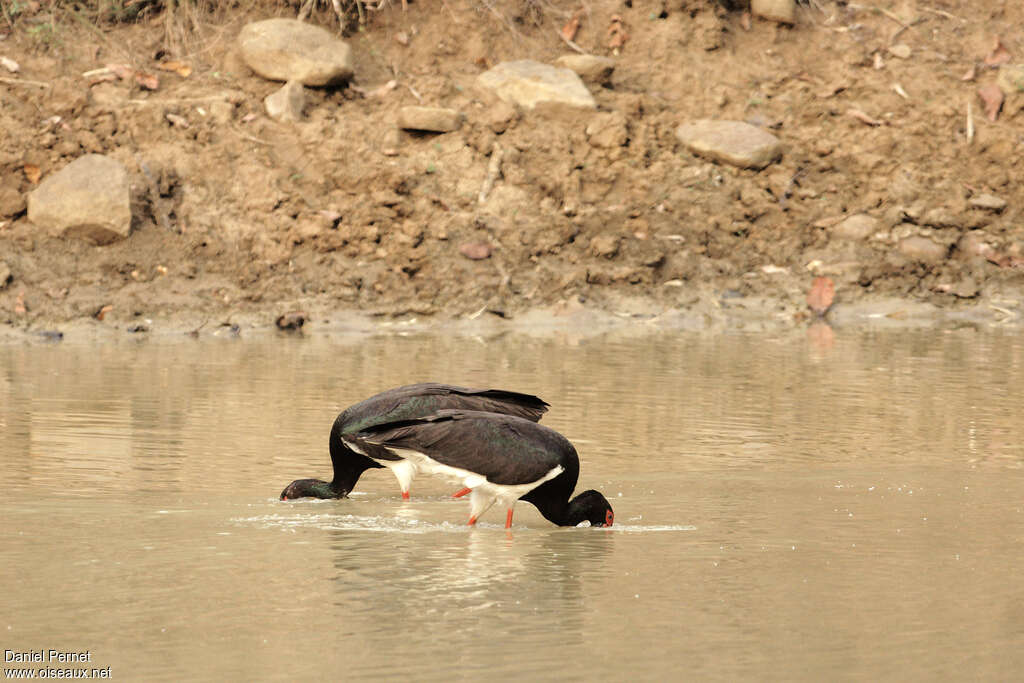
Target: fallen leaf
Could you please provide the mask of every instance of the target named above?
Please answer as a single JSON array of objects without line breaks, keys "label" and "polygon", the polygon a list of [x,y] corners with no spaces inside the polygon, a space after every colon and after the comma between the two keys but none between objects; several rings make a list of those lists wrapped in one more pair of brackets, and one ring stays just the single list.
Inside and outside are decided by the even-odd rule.
[{"label": "fallen leaf", "polygon": [[1001,40],[999,36],[995,36],[992,52],[984,58],[985,64],[991,66],[997,66],[1009,62],[1011,58],[1011,54]]},{"label": "fallen leaf", "polygon": [[182,128],[189,128],[189,122],[185,117],[169,112],[165,114],[165,118],[173,125]]},{"label": "fallen leaf", "polygon": [[831,306],[833,302],[835,294],[835,289],[833,281],[829,278],[825,277],[816,277],[807,296],[807,304],[816,315],[823,316]]},{"label": "fallen leaf", "polygon": [[580,27],[580,17],[578,12],[570,18],[570,20],[561,28],[561,36],[567,41],[573,41]]},{"label": "fallen leaf", "polygon": [[851,109],[847,111],[847,115],[871,126],[881,126],[885,122],[871,117],[863,111],[856,109]]},{"label": "fallen leaf", "polygon": [[614,50],[621,48],[625,44],[629,37],[628,33],[625,30],[622,18],[616,14],[611,17],[609,28],[606,33],[607,37],[607,47]]},{"label": "fallen leaf", "polygon": [[157,67],[162,70],[176,73],[186,79],[192,72],[192,68],[187,64],[183,62],[172,60],[168,60],[158,64]]},{"label": "fallen leaf", "polygon": [[159,85],[159,80],[156,75],[143,72],[135,72],[135,80],[143,89],[152,90],[158,89]]},{"label": "fallen leaf", "polygon": [[94,318],[99,321],[104,320],[106,314],[110,312],[113,308],[113,306],[108,304],[103,306],[94,314]]},{"label": "fallen leaf", "polygon": [[33,164],[25,164],[23,167],[23,171],[27,179],[34,185],[38,184],[41,177],[41,168]]},{"label": "fallen leaf", "polygon": [[991,121],[995,121],[997,119],[1005,97],[998,85],[992,83],[979,87],[978,94],[984,105],[986,117]]},{"label": "fallen leaf", "polygon": [[4,66],[9,72],[13,73],[17,73],[20,69],[19,64],[15,61],[5,56],[0,56],[0,65]]},{"label": "fallen leaf", "polygon": [[485,242],[470,242],[461,245],[459,250],[462,255],[472,260],[480,260],[488,258],[491,253],[491,246]]}]

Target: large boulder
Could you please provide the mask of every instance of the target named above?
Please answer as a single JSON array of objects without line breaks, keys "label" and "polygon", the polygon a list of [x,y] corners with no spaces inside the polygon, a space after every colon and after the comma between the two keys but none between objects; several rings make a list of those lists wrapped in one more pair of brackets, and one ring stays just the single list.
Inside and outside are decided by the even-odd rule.
[{"label": "large boulder", "polygon": [[561,68],[530,60],[503,62],[478,76],[478,83],[484,87],[492,90],[503,100],[516,104],[527,110],[533,110],[539,105],[560,105],[584,109],[596,109],[596,103],[592,95],[577,74],[568,68]]},{"label": "large boulder", "polygon": [[122,163],[104,155],[90,154],[77,159],[43,181],[28,197],[28,219],[54,236],[78,236],[97,244],[106,244],[129,236],[131,223],[130,192],[128,174]]},{"label": "large boulder", "polygon": [[254,72],[267,79],[281,81],[297,81],[307,86],[324,86],[346,81],[353,76],[353,64],[350,46],[325,29],[293,19],[278,18],[251,23],[244,26],[238,37],[239,52],[243,60]]}]

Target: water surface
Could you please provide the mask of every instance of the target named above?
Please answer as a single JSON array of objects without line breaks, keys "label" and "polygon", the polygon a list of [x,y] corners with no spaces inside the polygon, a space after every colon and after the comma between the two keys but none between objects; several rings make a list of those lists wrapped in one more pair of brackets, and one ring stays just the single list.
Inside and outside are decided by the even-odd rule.
[{"label": "water surface", "polygon": [[[799,680],[1011,680],[1024,670],[1024,447],[1019,436],[1024,404],[1024,345],[1015,334],[965,330],[708,335],[611,333],[586,339],[567,335],[312,337],[99,344],[35,344],[0,346],[0,459],[5,481],[0,517],[3,649],[90,650],[92,663],[122,680],[354,678],[604,680],[718,679]],[[556,529],[524,502],[509,533],[501,510],[491,510],[476,529],[464,526],[469,507],[446,481],[418,478],[406,503],[388,471],[369,471],[349,500],[279,502],[279,491],[295,477],[330,477],[327,434],[337,411],[384,388],[425,379],[538,393],[553,405],[543,422],[567,435],[582,455],[581,487],[601,489],[616,509],[612,529]]]}]

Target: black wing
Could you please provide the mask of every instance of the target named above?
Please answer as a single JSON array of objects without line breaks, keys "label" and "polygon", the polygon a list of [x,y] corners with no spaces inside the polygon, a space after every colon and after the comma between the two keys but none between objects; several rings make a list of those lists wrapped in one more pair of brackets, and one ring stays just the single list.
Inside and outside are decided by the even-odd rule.
[{"label": "black wing", "polygon": [[374,425],[345,437],[355,441],[363,448],[370,446],[411,450],[421,453],[442,464],[467,470],[484,476],[492,483],[510,485],[536,481],[558,465],[562,466],[571,492],[578,475],[578,456],[570,442],[553,430],[520,417],[475,411],[455,410],[442,410],[434,415]]},{"label": "black wing", "polygon": [[[475,389],[437,383],[421,383],[399,387],[382,392],[348,408],[338,415],[332,428],[331,439],[331,451],[335,477],[352,464],[341,460],[357,457],[340,442],[342,436],[374,425],[431,415],[445,409],[473,410],[512,415],[537,422],[550,406],[537,396],[497,389]],[[385,450],[371,448],[366,451],[375,458],[391,460],[400,458]]]}]

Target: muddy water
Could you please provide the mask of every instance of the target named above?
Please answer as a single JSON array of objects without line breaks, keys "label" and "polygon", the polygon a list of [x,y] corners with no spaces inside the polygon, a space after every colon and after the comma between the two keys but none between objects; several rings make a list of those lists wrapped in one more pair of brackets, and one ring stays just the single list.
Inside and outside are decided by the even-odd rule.
[{"label": "muddy water", "polygon": [[[89,651],[89,664],[29,663],[26,668],[107,668],[119,680],[354,678],[612,680],[720,679],[800,680],[1014,679],[1024,668],[1024,445],[1024,345],[1019,336],[965,329],[946,331],[694,336],[676,334],[473,338],[432,336],[279,338],[82,345],[0,346],[0,465],[3,473],[0,643],[5,651]],[[523,503],[510,533],[493,509],[475,530],[463,526],[468,507],[445,482],[417,479],[411,502],[403,502],[389,472],[369,471],[350,500],[279,502],[276,495],[292,478],[330,475],[326,435],[337,410],[385,387],[430,379],[534,391],[553,405],[545,421],[574,440],[583,459],[581,485],[603,490],[616,510],[612,529],[557,529]]]}]

